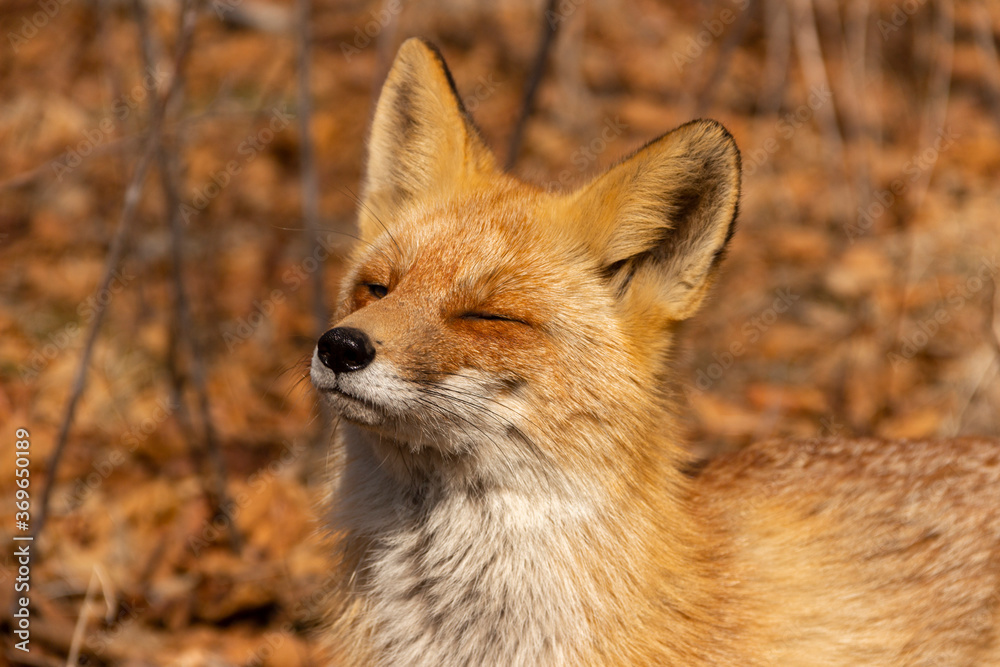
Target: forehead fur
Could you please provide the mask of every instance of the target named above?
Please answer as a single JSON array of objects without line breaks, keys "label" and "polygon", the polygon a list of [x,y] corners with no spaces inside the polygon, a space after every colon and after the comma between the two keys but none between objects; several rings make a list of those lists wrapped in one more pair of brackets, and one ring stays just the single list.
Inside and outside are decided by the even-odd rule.
[{"label": "forehead fur", "polygon": [[409,268],[421,255],[434,254],[436,260],[453,267],[468,267],[476,262],[496,266],[537,261],[539,266],[552,264],[559,256],[570,256],[577,261],[583,248],[582,240],[561,233],[550,204],[556,197],[520,184],[511,187],[483,190],[445,199],[417,202],[400,210],[388,223],[378,226],[375,237],[367,240],[383,252],[394,251],[399,262]]}]

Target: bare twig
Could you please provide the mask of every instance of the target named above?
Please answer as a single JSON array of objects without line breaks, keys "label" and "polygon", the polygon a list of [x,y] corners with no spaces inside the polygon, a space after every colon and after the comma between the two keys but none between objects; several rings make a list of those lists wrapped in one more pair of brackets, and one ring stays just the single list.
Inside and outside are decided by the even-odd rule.
[{"label": "bare twig", "polygon": [[[171,122],[164,119],[163,126],[164,132],[175,132],[204,122],[227,118],[248,116],[255,117],[261,113],[260,109],[221,112],[212,109],[210,104],[208,109]],[[143,145],[150,139],[148,129],[116,138],[110,139],[93,148],[88,160],[92,160],[105,155],[131,150],[135,144]],[[0,192],[30,185],[44,176],[46,171],[51,172],[57,171],[53,164],[66,154],[61,154],[35,167],[0,181]]]},{"label": "bare twig", "polygon": [[98,580],[95,573],[92,573],[83,602],[80,609],[74,629],[69,651],[65,665],[68,667],[79,664],[79,659],[80,649],[83,642],[84,633],[90,616],[90,612],[97,590]]},{"label": "bare twig", "polygon": [[[122,260],[150,164],[160,140],[164,113],[177,89],[177,73],[182,70],[188,51],[181,47],[190,43],[190,36],[182,33],[179,39],[172,82],[166,95],[158,99],[154,93],[150,97],[150,127],[143,150],[125,192],[122,211],[109,250],[105,266],[105,271],[96,293],[100,295],[108,293],[111,283]],[[72,383],[69,397],[54,449],[47,466],[48,475],[43,486],[36,518],[33,529],[33,536],[38,537],[43,530],[47,516],[51,494],[79,401],[86,386],[87,372],[97,338],[107,310],[108,299],[98,298],[94,310],[94,316],[87,334],[83,352]],[[193,22],[184,26],[187,31],[193,30]]]},{"label": "bare twig", "polygon": [[[862,74],[867,82],[866,90],[877,91],[883,91],[885,73],[883,67],[883,53],[884,41],[879,31],[866,30],[865,59],[866,69]],[[867,134],[870,140],[873,154],[877,153],[881,150],[884,140],[884,119],[882,115],[881,101],[882,95],[865,93],[864,98],[864,106],[868,125]]]},{"label": "bare twig", "polygon": [[94,604],[93,600],[97,593],[98,584],[101,587],[106,609],[105,620],[110,623],[113,619],[116,603],[114,595],[110,591],[109,581],[100,564],[95,564],[92,573],[78,617],[73,632],[66,662],[66,667],[73,667],[80,664],[80,652],[83,644],[84,634],[91,615],[91,609]]},{"label": "bare twig", "polygon": [[[793,34],[804,77],[811,91],[831,91],[819,39],[813,5],[813,0],[790,0],[793,11]],[[840,168],[830,170],[846,181],[844,154],[844,142],[838,126],[835,100],[831,93],[829,102],[819,105],[814,109],[817,120],[828,144],[831,157],[829,163]]]},{"label": "bare twig", "polygon": [[114,65],[118,59],[118,55],[115,51],[111,31],[112,9],[109,2],[96,2],[94,10],[97,34],[103,51],[102,56],[107,66],[104,71],[111,94],[110,99],[115,100],[122,99],[122,89],[120,79],[120,74]]},{"label": "bare twig", "polygon": [[[320,231],[319,214],[319,187],[311,131],[310,59],[309,59],[311,39],[309,27],[311,8],[311,0],[298,0],[298,109],[300,157],[301,164],[302,202],[305,234],[308,248],[312,249],[318,240]],[[322,335],[328,322],[322,265],[312,272],[313,294],[312,305],[316,338]]]},{"label": "bare twig", "polygon": [[[384,0],[381,15],[388,15],[388,21],[383,26],[376,38],[376,60],[375,77],[373,91],[380,91],[391,66],[393,57],[393,50],[396,43],[396,35],[398,31],[400,10],[396,0]],[[370,118],[374,116],[374,109],[377,102],[377,96],[373,96]]]},{"label": "bare twig", "polygon": [[[311,0],[298,0],[298,50],[297,54],[298,80],[298,111],[303,220],[303,229],[307,249],[316,247],[321,229],[319,214],[319,192],[318,177],[311,131],[312,104],[310,81],[310,58],[311,36],[310,26]],[[314,336],[317,340],[329,325],[324,284],[323,263],[312,272],[312,306],[314,322]],[[332,419],[325,402],[318,401],[320,426],[315,436],[321,441],[327,440]],[[389,37],[380,35],[380,55]],[[383,32],[390,32],[387,27]]]},{"label": "bare twig", "polygon": [[[952,0],[942,0],[935,5],[937,17],[933,42],[932,53],[928,54],[928,61],[934,63],[928,86],[925,112],[921,120],[920,143],[921,150],[931,147],[939,133],[945,130],[950,95],[954,50],[954,10]],[[936,162],[936,157],[934,162],[920,172],[920,177],[914,186],[908,191],[910,210],[919,210],[927,193]]]},{"label": "bare twig", "polygon": [[[172,393],[182,420],[190,428],[190,421],[182,392],[183,378],[179,370],[180,348],[185,345],[189,352],[191,378],[195,392],[202,429],[203,451],[211,469],[203,477],[207,500],[213,515],[220,516],[229,505],[226,484],[226,468],[218,442],[211,413],[204,356],[193,321],[184,276],[183,240],[184,228],[176,162],[177,146],[172,153],[167,148],[163,131],[157,144],[157,159],[166,206],[166,212],[171,234],[171,257],[174,298],[174,320],[170,337],[171,349],[168,356],[172,378]],[[199,0],[184,0],[179,16],[181,41],[177,45],[178,53],[190,51],[193,25],[197,15]],[[141,2],[136,2],[136,14],[143,46],[143,55],[147,69],[154,68],[155,62],[150,46],[152,42],[148,16]],[[171,92],[178,105],[182,99],[185,79],[183,69],[176,69]],[[226,521],[230,546],[237,551],[241,550],[242,540],[234,521]],[[198,465],[203,472],[206,466]]]},{"label": "bare twig", "polygon": [[977,369],[981,368],[982,372],[974,382],[966,382],[954,392],[960,395],[960,406],[954,412],[952,418],[944,425],[942,436],[953,437],[959,434],[965,421],[966,415],[983,387],[996,378],[998,373],[998,363],[1000,359],[993,350],[980,349],[973,355],[974,361],[970,366]]},{"label": "bare twig", "polygon": [[293,26],[293,17],[289,9],[269,2],[252,2],[248,0],[241,0],[241,2],[218,3],[214,12],[224,23],[233,27],[250,29],[266,33],[283,34],[290,33]]},{"label": "bare twig", "polygon": [[739,15],[734,24],[727,32],[720,47],[719,52],[712,69],[697,97],[695,108],[695,115],[700,117],[708,110],[719,84],[723,79],[728,68],[736,48],[742,41],[757,3],[750,3],[740,11]]},{"label": "bare twig", "polygon": [[[48,476],[42,490],[38,513],[34,525],[34,537],[40,535],[46,521],[51,493],[65,446],[69,430],[74,420],[77,405],[86,385],[86,376],[95,343],[106,312],[108,300],[97,298],[93,317],[85,342],[84,349],[71,386],[70,395],[57,438],[55,447],[47,466]],[[99,296],[107,293],[123,256],[127,238],[134,221],[136,208],[139,201],[155,146],[152,136],[156,133],[152,133],[137,163],[131,180],[125,192],[123,208],[110,247],[103,277],[96,292]]]},{"label": "bare twig", "polygon": [[[169,328],[166,365],[170,376],[170,388],[171,398],[170,405],[174,407],[177,420],[186,442],[194,442],[197,438],[195,428],[184,398],[184,389],[187,384],[187,379],[181,368],[181,347],[180,318],[175,316],[170,322]],[[175,308],[178,301],[176,297],[176,283],[175,286]]]},{"label": "bare twig", "polygon": [[[932,146],[937,133],[944,130],[950,91],[954,37],[953,9],[950,0],[943,0],[938,6],[935,44],[932,57],[928,56],[935,65],[928,87],[926,107],[921,121],[920,144],[921,150]],[[896,340],[900,340],[906,317],[906,306],[912,285],[916,282],[918,234],[910,233],[908,237],[908,242],[901,270],[902,287],[896,323]],[[935,155],[934,161],[921,170],[913,187],[907,192],[909,209],[917,211],[928,191],[934,166],[939,156]]]},{"label": "bare twig", "polygon": [[825,12],[832,24],[834,34],[838,34],[841,50],[840,85],[844,127],[846,136],[846,159],[856,195],[855,200],[859,206],[867,207],[871,196],[871,183],[864,117],[865,83],[865,67],[869,0],[854,0],[847,5],[848,14],[842,26],[838,6],[828,0],[823,0]]},{"label": "bare twig", "polygon": [[764,0],[764,27],[766,35],[766,62],[763,80],[757,102],[758,115],[770,116],[778,112],[782,104],[787,81],[791,49],[790,22],[789,10],[785,0]]},{"label": "bare twig", "polygon": [[990,10],[985,3],[981,0],[973,4],[973,27],[975,39],[985,71],[986,90],[993,112],[995,122],[1000,126],[1000,60],[994,40],[993,33],[993,22]]},{"label": "bare twig", "polygon": [[988,318],[986,324],[987,332],[992,342],[996,359],[1000,359],[1000,290],[998,290],[995,277],[990,277],[991,293],[989,300]]},{"label": "bare twig", "polygon": [[508,171],[512,169],[519,153],[527,120],[532,112],[537,91],[542,78],[557,28],[559,22],[554,20],[557,16],[557,0],[547,0],[543,16],[539,45],[533,65],[527,81],[519,115],[512,134],[504,167]]}]

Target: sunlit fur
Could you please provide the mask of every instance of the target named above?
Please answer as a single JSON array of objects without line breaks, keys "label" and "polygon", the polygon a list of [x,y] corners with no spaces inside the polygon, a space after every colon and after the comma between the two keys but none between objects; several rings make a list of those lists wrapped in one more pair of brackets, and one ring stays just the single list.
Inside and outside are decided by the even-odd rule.
[{"label": "sunlit fur", "polygon": [[676,423],[670,362],[676,324],[692,315],[703,301],[733,229],[739,194],[739,155],[731,136],[714,121],[692,122],[654,141],[577,192],[546,193],[502,173],[463,111],[440,55],[425,43],[412,39],[403,45],[382,92],[373,123],[357,245],[343,284],[334,325],[359,328],[375,343],[376,359],[360,371],[335,374],[313,357],[312,378],[339,419],[329,515],[334,582],[323,636],[336,665],[1000,665],[997,625],[1000,529],[1000,448],[988,441],[764,443],[712,464],[697,477],[684,475],[685,449]]}]

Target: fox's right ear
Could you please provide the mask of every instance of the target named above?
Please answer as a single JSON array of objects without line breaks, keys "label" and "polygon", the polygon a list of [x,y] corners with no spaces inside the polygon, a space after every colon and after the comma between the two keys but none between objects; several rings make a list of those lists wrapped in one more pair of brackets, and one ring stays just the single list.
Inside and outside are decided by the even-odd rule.
[{"label": "fox's right ear", "polygon": [[495,160],[479,136],[460,100],[450,73],[437,49],[423,40],[411,38],[401,46],[379,97],[369,140],[367,169],[364,180],[363,203],[359,216],[362,236],[370,238],[406,204],[447,194],[458,186],[468,187],[470,179],[486,178],[496,172]]},{"label": "fox's right ear", "polygon": [[734,228],[740,190],[740,154],[730,133],[714,121],[700,120],[685,124],[646,146],[567,198],[569,213],[565,216],[597,257],[609,283],[627,311],[636,314],[646,325],[656,320],[664,324],[687,319],[698,309],[712,282]]}]

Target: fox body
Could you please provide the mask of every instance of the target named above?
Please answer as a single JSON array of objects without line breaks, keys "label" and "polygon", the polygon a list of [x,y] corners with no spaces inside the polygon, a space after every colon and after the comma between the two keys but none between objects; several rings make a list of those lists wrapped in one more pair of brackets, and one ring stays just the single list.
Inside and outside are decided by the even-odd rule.
[{"label": "fox body", "polygon": [[561,195],[542,191],[502,173],[465,113],[443,61],[429,45],[414,39],[403,44],[376,107],[359,218],[360,240],[343,283],[334,327],[321,337],[312,360],[312,380],[339,419],[330,510],[334,578],[324,635],[337,665],[1000,665],[1000,447],[992,441],[969,439],[941,443],[846,440],[759,443],[686,476],[687,455],[676,418],[671,356],[678,324],[696,312],[711,284],[733,230],[740,189],[739,152],[727,131],[713,121],[690,122],[646,146],[579,190]]}]

